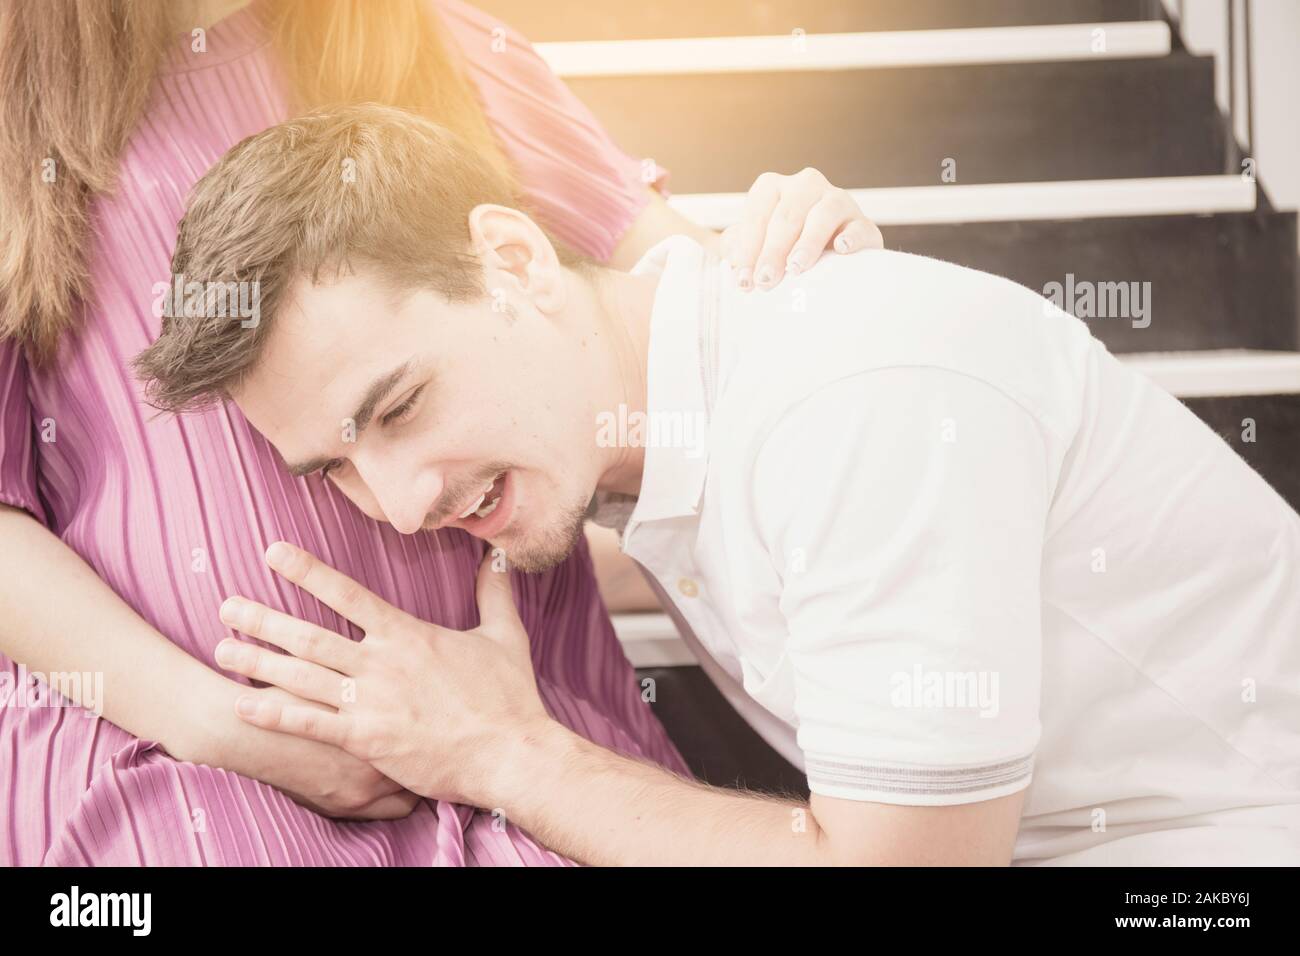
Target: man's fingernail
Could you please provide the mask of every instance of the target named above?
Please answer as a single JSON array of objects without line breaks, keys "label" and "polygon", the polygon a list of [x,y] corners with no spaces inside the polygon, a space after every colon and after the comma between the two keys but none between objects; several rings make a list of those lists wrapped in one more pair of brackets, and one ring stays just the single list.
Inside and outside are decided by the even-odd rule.
[{"label": "man's fingernail", "polygon": [[751,288],[752,284],[752,274],[750,269],[747,267],[737,271],[737,285],[743,290],[747,290]]},{"label": "man's fingernail", "polygon": [[842,235],[837,237],[834,244],[837,252],[844,253],[850,252],[853,246],[852,240],[847,237]]},{"label": "man's fingernail", "polygon": [[229,640],[227,639],[220,642],[216,647],[214,651],[214,657],[219,664],[225,666],[232,662],[233,656],[232,649],[229,645]]},{"label": "man's fingernail", "polygon": [[290,553],[290,548],[285,542],[275,542],[266,549],[265,556],[266,562],[273,567],[284,562],[288,557]]},{"label": "man's fingernail", "polygon": [[257,710],[257,703],[252,697],[246,696],[241,696],[237,701],[236,708],[238,713],[243,716],[253,716]]},{"label": "man's fingernail", "polygon": [[767,265],[763,265],[758,270],[755,276],[755,283],[760,286],[765,286],[771,284],[774,278],[774,274],[772,268]]}]

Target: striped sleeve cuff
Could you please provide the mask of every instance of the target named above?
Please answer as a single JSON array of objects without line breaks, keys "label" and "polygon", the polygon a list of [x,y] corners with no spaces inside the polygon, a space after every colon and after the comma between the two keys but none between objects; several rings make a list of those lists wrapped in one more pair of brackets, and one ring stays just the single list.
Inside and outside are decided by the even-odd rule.
[{"label": "striped sleeve cuff", "polygon": [[1028,786],[1032,779],[1033,752],[1021,757],[986,763],[940,766],[914,764],[852,761],[805,755],[805,764],[810,791],[822,795],[844,799],[905,805],[936,806],[978,802],[1014,793]]}]

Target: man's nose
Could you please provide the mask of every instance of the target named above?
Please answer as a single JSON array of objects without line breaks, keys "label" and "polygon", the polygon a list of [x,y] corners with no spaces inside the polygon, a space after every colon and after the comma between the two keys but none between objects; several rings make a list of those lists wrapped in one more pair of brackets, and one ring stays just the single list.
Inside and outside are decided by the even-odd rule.
[{"label": "man's nose", "polygon": [[392,460],[378,461],[358,456],[354,463],[360,476],[370,490],[379,509],[385,518],[400,534],[412,534],[422,529],[431,510],[442,490],[442,481],[436,473],[406,468]]}]

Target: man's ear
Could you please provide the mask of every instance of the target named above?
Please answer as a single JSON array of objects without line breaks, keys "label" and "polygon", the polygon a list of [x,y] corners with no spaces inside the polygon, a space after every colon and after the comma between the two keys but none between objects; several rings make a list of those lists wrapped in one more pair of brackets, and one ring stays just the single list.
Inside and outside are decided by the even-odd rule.
[{"label": "man's ear", "polygon": [[565,306],[566,292],[563,270],[553,246],[545,234],[526,214],[511,208],[493,204],[480,204],[470,211],[468,222],[471,244],[483,264],[489,295],[502,286],[530,300],[538,310],[546,314],[556,314]]}]

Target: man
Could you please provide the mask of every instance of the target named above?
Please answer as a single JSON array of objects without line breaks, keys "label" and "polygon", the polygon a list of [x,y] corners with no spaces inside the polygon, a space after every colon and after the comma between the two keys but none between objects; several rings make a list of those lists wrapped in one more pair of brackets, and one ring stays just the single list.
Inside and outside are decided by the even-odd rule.
[{"label": "man", "polygon": [[[224,622],[293,656],[227,640],[217,657],[223,666],[297,694],[304,704],[251,706],[249,722],[342,745],[413,791],[499,810],[557,851],[590,863],[750,863],[1263,862],[1300,860],[1300,581],[1300,517],[1178,402],[1126,371],[1074,320],[1022,286],[917,256],[873,251],[825,263],[771,292],[740,294],[726,267],[685,236],[662,242],[627,276],[565,259],[528,215],[480,193],[471,158],[438,127],[389,111],[365,108],[308,118],[247,140],[202,180],[183,223],[173,270],[199,282],[258,281],[263,309],[256,329],[218,318],[174,318],[139,362],[156,405],[175,410],[228,395],[300,475],[323,470],[365,512],[403,531],[455,526],[491,543],[479,577],[480,627],[457,633],[408,617],[290,544],[272,545],[267,563],[366,631],[358,644],[235,596],[223,608]],[[539,701],[503,562],[537,571],[565,557],[589,515],[615,525],[695,641],[707,669],[765,735],[807,770],[810,804],[704,787],[590,744],[551,720]]]}]

